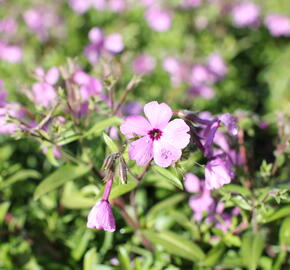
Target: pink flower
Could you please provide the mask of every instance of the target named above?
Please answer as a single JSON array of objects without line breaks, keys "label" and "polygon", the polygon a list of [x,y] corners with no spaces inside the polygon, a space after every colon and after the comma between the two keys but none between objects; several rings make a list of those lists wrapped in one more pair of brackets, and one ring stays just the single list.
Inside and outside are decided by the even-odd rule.
[{"label": "pink flower", "polygon": [[260,10],[259,6],[258,6],[253,3],[249,2],[245,2],[235,6],[231,12],[232,18],[234,22],[237,27],[257,27],[259,24],[259,20]]},{"label": "pink flower", "polygon": [[32,88],[33,98],[35,102],[47,108],[48,107],[56,103],[57,95],[57,94],[53,86],[57,81],[59,76],[58,68],[52,67],[46,74],[42,68],[37,68],[35,72],[35,73],[39,78],[40,82],[33,84]]},{"label": "pink flower", "polygon": [[172,19],[171,15],[168,11],[159,9],[160,8],[153,7],[151,7],[146,11],[145,18],[149,26],[154,30],[159,32],[163,32],[167,31],[171,27]]},{"label": "pink flower", "polygon": [[181,6],[183,7],[181,8],[195,8],[201,5],[202,1],[203,0],[184,0]]},{"label": "pink flower", "polygon": [[91,43],[85,47],[84,53],[87,58],[91,64],[93,64],[97,63],[101,55],[101,54],[106,52],[111,54],[115,54],[119,53],[124,49],[124,45],[123,40],[121,35],[117,33],[114,33],[105,37],[104,33],[103,32],[100,28],[95,27],[90,30],[88,36]]},{"label": "pink flower", "polygon": [[2,18],[4,19],[0,20],[0,33],[2,32],[9,35],[15,34],[17,30],[17,25],[16,21],[12,18]]},{"label": "pink flower", "polygon": [[105,200],[100,200],[102,201],[97,202],[91,210],[88,216],[87,225],[88,228],[102,229],[103,230],[111,232],[115,231],[116,227],[115,225],[115,221],[110,203],[109,202]]},{"label": "pink flower", "polygon": [[81,70],[78,71],[73,74],[73,78],[74,82],[80,86],[80,92],[81,98],[84,102],[85,101],[94,96],[100,96],[101,92],[102,94],[103,87],[101,81],[87,74]]},{"label": "pink flower", "polygon": [[3,42],[0,41],[0,59],[12,63],[17,63],[21,61],[22,61],[22,50],[19,46],[15,45],[8,45]]},{"label": "pink flower", "polygon": [[277,14],[271,14],[266,17],[265,22],[266,27],[268,28],[272,36],[278,37],[279,36],[290,36],[290,18]]},{"label": "pink flower", "polygon": [[144,112],[148,120],[142,116],[129,116],[121,126],[121,132],[129,138],[133,138],[134,136],[138,136],[142,137],[129,144],[129,155],[130,159],[135,160],[138,166],[145,166],[153,157],[156,164],[162,167],[168,167],[173,163],[180,159],[182,153],[181,149],[185,148],[188,144],[191,136],[188,134],[189,128],[184,121],[180,119],[176,119],[169,122],[173,114],[171,108],[165,103],[158,104],[156,101],[152,101],[144,106]]},{"label": "pink flower", "polygon": [[211,75],[207,68],[205,66],[199,65],[195,65],[192,69],[189,80],[190,80],[190,83],[195,86],[206,83],[209,83],[211,79]]},{"label": "pink flower", "polygon": [[236,136],[238,133],[238,126],[237,121],[234,116],[228,113],[226,113],[219,116],[219,120],[224,124],[228,131],[231,136]]},{"label": "pink flower", "polygon": [[194,218],[199,222],[200,222],[205,212],[209,213],[213,210],[214,206],[214,200],[211,195],[211,193],[208,189],[204,188],[200,195],[190,197],[189,204],[192,209],[194,212]]},{"label": "pink flower", "polygon": [[234,177],[233,166],[232,162],[230,160],[226,154],[222,154],[216,156],[208,161],[208,162],[205,169],[205,187],[210,190],[213,189],[217,189],[221,187],[225,184],[229,184],[233,178]]},{"label": "pink flower", "polygon": [[185,178],[184,185],[186,191],[189,192],[193,193],[200,192],[201,190],[201,184],[199,178],[195,175],[191,173],[186,173],[184,177]]},{"label": "pink flower", "polygon": [[111,232],[115,231],[116,227],[115,225],[115,221],[111,206],[108,200],[111,190],[113,182],[112,178],[106,184],[103,196],[101,200],[94,205],[90,212],[88,216],[87,223],[87,227],[90,228],[100,229]]},{"label": "pink flower", "polygon": [[179,61],[176,58],[172,57],[166,57],[163,61],[163,66],[164,70],[170,74],[172,84],[175,86],[179,86],[186,76],[187,74],[187,68]]},{"label": "pink flower", "polygon": [[210,99],[214,97],[215,95],[214,89],[209,86],[204,84],[200,84],[202,85],[193,86],[188,92],[189,96],[197,97],[201,97],[205,99]]},{"label": "pink flower", "polygon": [[155,68],[155,64],[156,64],[155,60],[152,56],[145,54],[141,54],[133,60],[133,64],[132,65],[133,71],[137,74],[144,75],[148,74]]},{"label": "pink flower", "polygon": [[210,55],[207,61],[207,67],[210,72],[215,76],[215,80],[218,80],[222,78],[226,75],[227,71],[227,69],[226,65],[224,61],[219,54],[215,53]]}]

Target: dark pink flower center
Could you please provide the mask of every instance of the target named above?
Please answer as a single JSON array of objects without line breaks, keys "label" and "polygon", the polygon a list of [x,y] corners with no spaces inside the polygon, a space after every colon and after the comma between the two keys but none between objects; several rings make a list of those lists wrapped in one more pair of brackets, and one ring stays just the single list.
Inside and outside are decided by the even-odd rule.
[{"label": "dark pink flower center", "polygon": [[158,129],[155,128],[155,129],[150,130],[148,133],[148,134],[153,141],[156,140],[160,139],[160,138],[162,135],[162,131]]}]

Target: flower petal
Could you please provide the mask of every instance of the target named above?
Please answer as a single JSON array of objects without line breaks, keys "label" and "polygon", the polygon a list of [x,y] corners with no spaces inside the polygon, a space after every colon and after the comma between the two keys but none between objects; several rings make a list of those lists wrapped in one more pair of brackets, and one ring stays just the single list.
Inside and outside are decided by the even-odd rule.
[{"label": "flower petal", "polygon": [[149,123],[143,116],[130,116],[126,118],[124,123],[121,125],[120,129],[123,134],[129,138],[131,138],[135,136],[136,135],[142,136],[147,135],[148,131],[152,128],[151,127]]},{"label": "flower petal", "polygon": [[149,103],[147,103],[144,107],[144,112],[146,116],[151,124],[153,128],[157,128],[161,129],[165,127],[168,123],[173,114],[171,109],[168,105],[164,103],[158,104],[158,102],[157,101],[153,101]]},{"label": "flower petal", "polygon": [[153,154],[153,143],[151,139],[147,136],[145,136],[133,142],[129,145],[129,158],[136,161],[137,165],[142,166],[146,165],[152,158]]},{"label": "flower petal", "polygon": [[154,141],[153,147],[153,151],[154,159],[155,163],[161,167],[167,167],[169,166],[180,158],[182,153],[181,150],[175,147],[169,143],[165,140],[161,139],[162,140]]},{"label": "flower petal", "polygon": [[185,148],[188,144],[190,140],[190,135],[186,132],[189,132],[190,128],[189,127],[185,122],[184,120],[180,119],[176,119],[172,121],[168,123],[168,124],[163,131],[163,139],[167,141],[172,145],[173,145],[177,148],[181,149]]}]

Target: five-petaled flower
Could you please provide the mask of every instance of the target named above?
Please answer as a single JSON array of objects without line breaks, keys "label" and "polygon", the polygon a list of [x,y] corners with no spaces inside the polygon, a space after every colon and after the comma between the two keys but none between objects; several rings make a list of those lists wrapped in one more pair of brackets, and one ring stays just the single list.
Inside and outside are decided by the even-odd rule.
[{"label": "five-petaled flower", "polygon": [[168,167],[178,160],[182,154],[181,150],[187,146],[190,140],[189,129],[188,125],[181,119],[175,119],[169,122],[173,114],[171,108],[165,103],[158,104],[156,101],[152,101],[144,106],[144,112],[147,118],[147,119],[142,116],[130,116],[126,118],[124,123],[121,126],[121,131],[128,139],[133,138],[136,136],[142,137],[130,143],[129,148],[129,155],[130,159],[135,160],[138,166],[145,166],[153,157],[156,164],[162,167]]}]

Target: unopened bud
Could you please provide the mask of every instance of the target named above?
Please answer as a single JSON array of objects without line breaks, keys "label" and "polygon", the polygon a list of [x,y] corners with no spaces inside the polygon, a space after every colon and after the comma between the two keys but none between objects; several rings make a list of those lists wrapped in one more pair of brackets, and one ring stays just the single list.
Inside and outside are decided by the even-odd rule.
[{"label": "unopened bud", "polygon": [[119,176],[122,184],[126,184],[127,182],[127,166],[125,161],[123,157],[121,156],[120,155],[119,162]]}]

